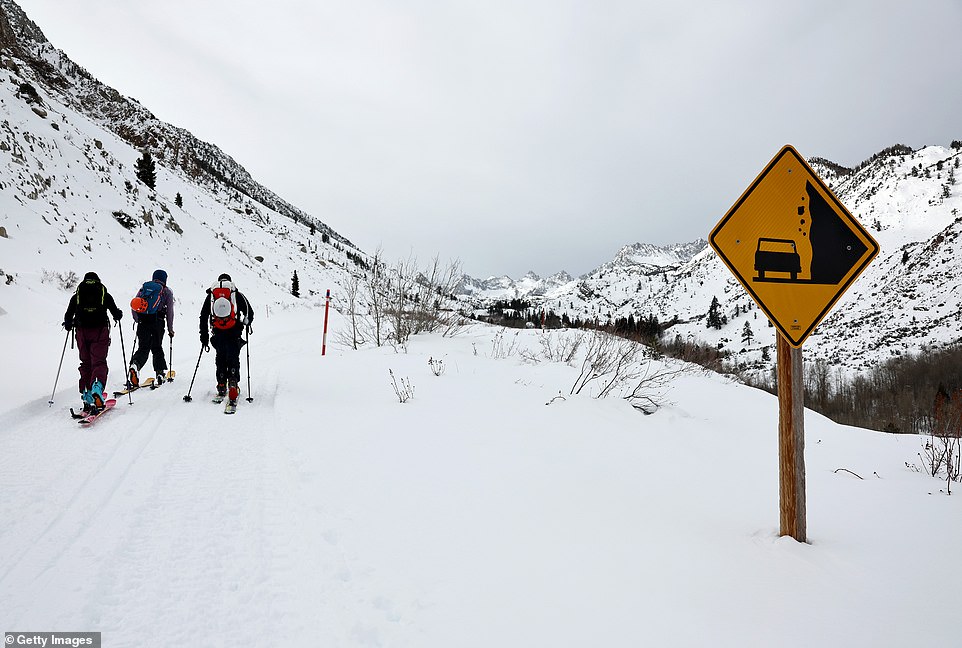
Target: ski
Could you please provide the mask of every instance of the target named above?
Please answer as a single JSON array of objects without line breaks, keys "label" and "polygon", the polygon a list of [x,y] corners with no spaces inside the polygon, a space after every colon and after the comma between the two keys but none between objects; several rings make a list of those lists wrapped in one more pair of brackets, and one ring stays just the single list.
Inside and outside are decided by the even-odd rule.
[{"label": "ski", "polygon": [[[104,404],[104,408],[95,413],[81,415],[78,420],[79,424],[86,426],[90,425],[100,417],[115,406],[116,402],[116,399],[108,399]],[[71,409],[71,416],[77,417],[72,408]]]},{"label": "ski", "polygon": [[135,387],[128,387],[122,390],[113,392],[114,397],[122,396],[127,394],[138,390],[145,387],[155,388],[153,384],[155,380],[154,378],[147,378],[139,385]]},{"label": "ski", "polygon": [[157,389],[162,385],[173,380],[177,372],[170,370],[166,374],[163,380],[158,382],[154,379],[147,379],[151,381],[151,384],[149,385],[150,389]]}]

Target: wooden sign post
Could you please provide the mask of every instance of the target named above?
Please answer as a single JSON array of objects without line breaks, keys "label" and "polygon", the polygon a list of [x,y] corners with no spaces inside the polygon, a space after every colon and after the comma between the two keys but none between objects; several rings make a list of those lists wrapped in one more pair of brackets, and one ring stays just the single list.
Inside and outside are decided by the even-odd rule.
[{"label": "wooden sign post", "polygon": [[802,350],[791,346],[782,335],[777,334],[777,383],[779,406],[779,466],[780,536],[792,536],[797,542],[806,542],[806,505],[804,443],[804,395]]}]

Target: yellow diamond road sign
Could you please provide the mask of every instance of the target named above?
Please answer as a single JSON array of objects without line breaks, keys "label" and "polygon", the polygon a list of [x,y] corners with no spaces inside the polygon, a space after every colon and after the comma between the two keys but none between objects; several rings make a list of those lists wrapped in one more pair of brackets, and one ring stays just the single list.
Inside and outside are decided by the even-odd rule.
[{"label": "yellow diamond road sign", "polygon": [[711,232],[709,240],[711,246],[791,345],[798,348],[880,250],[878,244],[840,202],[793,147],[785,146],[770,162]]}]

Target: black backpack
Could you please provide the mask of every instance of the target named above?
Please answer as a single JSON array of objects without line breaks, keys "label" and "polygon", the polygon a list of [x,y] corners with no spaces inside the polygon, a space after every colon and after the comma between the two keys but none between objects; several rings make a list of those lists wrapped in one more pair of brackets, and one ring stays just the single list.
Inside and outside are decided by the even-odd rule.
[{"label": "black backpack", "polygon": [[76,293],[77,315],[81,318],[101,313],[106,311],[105,300],[106,294],[106,290],[103,284],[97,280],[84,280],[78,286]]}]

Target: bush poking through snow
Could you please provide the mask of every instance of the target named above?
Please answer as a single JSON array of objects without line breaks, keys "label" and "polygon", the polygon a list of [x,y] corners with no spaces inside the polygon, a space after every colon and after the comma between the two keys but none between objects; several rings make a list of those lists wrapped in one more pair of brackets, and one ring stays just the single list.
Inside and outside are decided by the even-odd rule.
[{"label": "bush poking through snow", "polygon": [[398,379],[393,372],[393,370],[389,369],[389,373],[391,377],[393,388],[401,404],[405,403],[413,397],[414,393],[414,389],[408,378],[404,378]]},{"label": "bush poking through snow", "polygon": [[586,340],[585,355],[578,375],[570,389],[569,394],[578,394],[590,386],[588,392],[596,399],[616,395],[627,401],[636,409],[646,414],[654,413],[666,400],[667,392],[673,379],[687,370],[683,365],[673,368],[654,363],[648,353],[648,348],[639,343],[623,339],[601,331],[591,331],[585,335]]},{"label": "bush poking through snow", "polygon": [[946,474],[946,492],[950,495],[952,482],[962,480],[962,390],[956,390],[951,395],[940,385],[929,429],[928,435],[922,438],[923,449],[919,456],[926,471],[935,478],[943,469]]},{"label": "bush poking through snow", "polygon": [[502,328],[492,339],[492,348],[490,358],[495,359],[504,359],[509,357],[518,353],[518,332],[516,331],[509,343],[505,344],[504,337],[506,329]]},{"label": "bush poking through snow", "polygon": [[567,332],[559,332],[555,334],[545,331],[541,337],[540,341],[542,352],[544,359],[550,362],[556,362],[568,365],[572,365],[586,334],[581,333],[574,335]]},{"label": "bush poking through snow", "polygon": [[41,282],[52,284],[66,291],[72,291],[78,284],[80,280],[79,276],[74,271],[62,272],[43,270],[41,271]]}]

